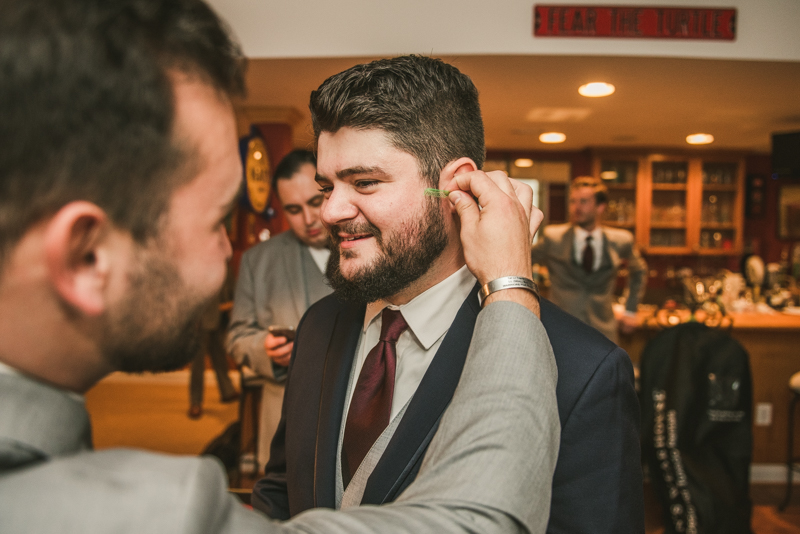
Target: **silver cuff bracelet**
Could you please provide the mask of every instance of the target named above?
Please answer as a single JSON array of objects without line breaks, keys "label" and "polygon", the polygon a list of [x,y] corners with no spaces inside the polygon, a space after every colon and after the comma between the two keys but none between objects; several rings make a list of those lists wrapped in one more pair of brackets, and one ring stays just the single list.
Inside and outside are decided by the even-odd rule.
[{"label": "silver cuff bracelet", "polygon": [[484,285],[481,289],[480,293],[483,301],[489,296],[494,293],[501,290],[517,288],[526,289],[532,292],[538,301],[540,297],[537,285],[531,279],[518,276],[506,276],[494,280]]}]

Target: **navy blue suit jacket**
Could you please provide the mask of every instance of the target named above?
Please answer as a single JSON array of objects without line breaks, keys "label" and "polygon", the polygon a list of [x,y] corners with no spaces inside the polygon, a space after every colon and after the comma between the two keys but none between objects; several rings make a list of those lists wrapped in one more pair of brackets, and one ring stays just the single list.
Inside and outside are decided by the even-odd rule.
[{"label": "navy blue suit jacket", "polygon": [[[559,455],[554,476],[549,533],[644,533],[644,520],[639,438],[639,404],[634,390],[632,365],[626,353],[600,333],[543,299],[541,304],[542,320],[553,347],[559,374],[557,394],[562,431]],[[350,372],[366,307],[339,301],[335,296],[328,296],[311,307],[299,326],[286,388],[282,419],[272,444],[271,455],[265,475],[254,487],[253,505],[275,519],[286,519],[312,507],[335,507],[335,483],[337,443]],[[412,482],[458,382],[480,307],[474,294],[464,302],[388,446],[369,479],[362,504],[380,504],[393,501]]]}]

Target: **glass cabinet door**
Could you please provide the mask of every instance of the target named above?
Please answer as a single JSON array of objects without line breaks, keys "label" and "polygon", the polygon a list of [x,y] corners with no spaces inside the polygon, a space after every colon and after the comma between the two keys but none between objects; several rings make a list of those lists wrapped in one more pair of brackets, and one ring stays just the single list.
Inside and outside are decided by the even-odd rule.
[{"label": "glass cabinet door", "polygon": [[609,199],[602,221],[603,225],[624,228],[635,234],[636,209],[636,186],[639,167],[638,161],[620,161],[602,160],[600,171],[600,177],[609,190]]},{"label": "glass cabinet door", "polygon": [[743,247],[744,201],[744,179],[745,159],[737,154],[716,153],[712,154],[652,153],[617,153],[609,151],[593,158],[593,175],[602,179],[609,191],[609,202],[603,217],[603,224],[627,229],[634,233],[637,245],[647,254],[662,255],[699,255],[716,256],[740,254]]},{"label": "glass cabinet door", "polygon": [[702,168],[702,199],[699,247],[702,252],[727,252],[733,250],[737,242],[736,222],[738,167],[737,163],[723,162],[704,162]]},{"label": "glass cabinet door", "polygon": [[687,199],[688,161],[653,161],[651,165],[652,192],[650,216],[650,225],[649,246],[655,248],[683,248],[687,246]]}]

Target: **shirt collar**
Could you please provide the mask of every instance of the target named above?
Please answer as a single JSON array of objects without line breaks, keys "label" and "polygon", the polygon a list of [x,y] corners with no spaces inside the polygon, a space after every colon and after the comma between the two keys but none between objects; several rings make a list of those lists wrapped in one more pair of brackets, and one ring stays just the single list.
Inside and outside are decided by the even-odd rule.
[{"label": "shirt collar", "polygon": [[457,271],[444,280],[433,286],[402,306],[394,306],[383,300],[378,300],[367,305],[363,329],[364,333],[371,323],[375,320],[385,307],[400,310],[410,330],[426,351],[441,337],[447,332],[464,301],[469,295],[475,284],[476,280],[465,264]]},{"label": "shirt collar", "polygon": [[0,374],[15,375],[20,375],[19,371],[18,371],[12,367],[2,362],[0,362]]},{"label": "shirt collar", "polygon": [[331,253],[329,249],[324,247],[320,248],[312,247],[305,245],[309,253],[317,266],[323,275],[325,274],[326,270],[326,266]]},{"label": "shirt collar", "polygon": [[589,232],[579,226],[574,226],[575,236],[576,242],[585,242],[588,235],[592,236],[594,242],[596,243],[600,241],[602,237],[602,227],[597,225],[592,232]]},{"label": "shirt collar", "polygon": [[[16,369],[0,361],[0,375],[25,376],[25,375]],[[68,396],[80,402],[85,402],[85,397],[78,393],[71,391],[62,389],[61,391]],[[39,381],[34,378],[28,377],[29,379]]]}]

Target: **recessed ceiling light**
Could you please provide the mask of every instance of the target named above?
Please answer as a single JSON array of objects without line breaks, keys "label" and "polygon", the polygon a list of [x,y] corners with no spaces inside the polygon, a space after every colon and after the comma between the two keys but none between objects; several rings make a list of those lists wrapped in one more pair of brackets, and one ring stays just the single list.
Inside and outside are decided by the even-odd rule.
[{"label": "recessed ceiling light", "polygon": [[543,133],[539,136],[539,140],[543,143],[548,143],[552,144],[561,143],[566,140],[566,135],[562,133],[558,132],[546,132],[548,133]]},{"label": "recessed ceiling light", "polygon": [[533,166],[533,160],[528,158],[519,158],[514,161],[514,165],[517,167],[522,168],[529,168]]},{"label": "recessed ceiling light", "polygon": [[704,144],[708,144],[713,143],[714,139],[713,135],[709,134],[701,133],[696,133],[698,134],[693,134],[686,137],[686,143],[696,145]]},{"label": "recessed ceiling light", "polygon": [[611,84],[603,82],[592,82],[579,87],[578,91],[582,96],[591,97],[602,97],[612,95],[615,91],[615,86]]}]

